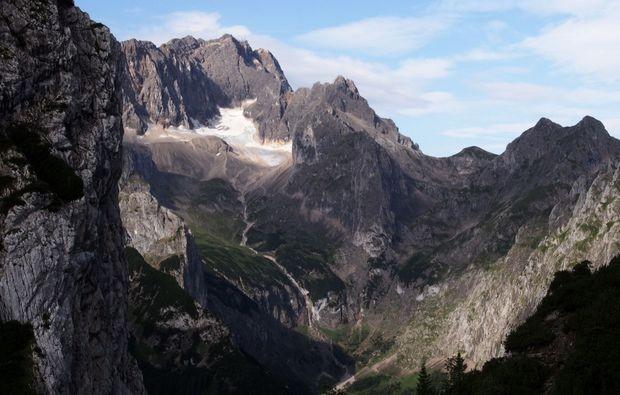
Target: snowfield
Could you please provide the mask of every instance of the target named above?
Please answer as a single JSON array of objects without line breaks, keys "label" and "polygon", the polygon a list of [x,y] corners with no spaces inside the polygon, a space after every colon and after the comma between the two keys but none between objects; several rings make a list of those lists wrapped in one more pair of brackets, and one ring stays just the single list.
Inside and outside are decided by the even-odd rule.
[{"label": "snowfield", "polygon": [[258,131],[252,120],[244,115],[244,108],[253,103],[256,100],[248,100],[239,107],[231,108],[219,108],[220,116],[214,119],[207,125],[192,129],[188,129],[184,127],[172,127],[163,129],[156,127],[150,127],[143,138],[147,140],[172,140],[189,141],[200,136],[215,136],[222,139],[231,146],[235,152],[247,160],[271,167],[276,166],[290,159],[292,155],[292,145],[290,141],[285,143],[273,142],[261,143],[258,136]]}]

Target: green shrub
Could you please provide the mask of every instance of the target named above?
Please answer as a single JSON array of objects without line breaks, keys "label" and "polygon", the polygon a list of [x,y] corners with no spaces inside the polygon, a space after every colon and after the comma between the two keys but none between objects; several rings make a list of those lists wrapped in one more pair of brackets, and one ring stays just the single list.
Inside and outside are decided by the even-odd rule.
[{"label": "green shrub", "polygon": [[429,278],[428,270],[432,267],[431,260],[432,259],[429,255],[419,252],[413,255],[400,266],[397,273],[400,280],[407,284],[413,283],[420,278],[425,279]]},{"label": "green shrub", "polygon": [[483,368],[481,374],[476,374],[468,375],[469,383],[473,390],[472,393],[479,394],[494,394],[515,395],[540,394],[547,376],[547,370],[543,364],[536,359],[519,356],[515,358],[498,359],[494,359],[486,363]]},{"label": "green shrub", "polygon": [[160,269],[163,271],[167,273],[172,271],[179,270],[181,261],[179,256],[177,255],[173,255],[163,260],[160,264]]}]

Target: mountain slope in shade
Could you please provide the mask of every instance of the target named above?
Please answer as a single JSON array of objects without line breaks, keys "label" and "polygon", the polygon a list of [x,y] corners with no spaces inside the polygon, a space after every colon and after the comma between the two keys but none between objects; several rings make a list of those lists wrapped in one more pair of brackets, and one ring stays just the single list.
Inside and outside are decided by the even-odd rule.
[{"label": "mountain slope in shade", "polygon": [[[313,393],[332,385],[351,369],[351,360],[336,347],[302,333],[297,328],[308,327],[308,313],[304,298],[295,285],[273,262],[240,245],[224,224],[213,228],[207,226],[198,218],[204,218],[205,222],[228,219],[239,203],[235,190],[220,179],[202,182],[172,174],[159,173],[147,153],[128,146],[123,176],[121,180],[120,207],[129,245],[136,249],[149,265],[135,274],[130,294],[133,308],[145,309],[149,299],[141,292],[149,287],[173,287],[185,296],[175,299],[189,300],[219,322],[216,329],[203,327],[204,321],[195,317],[156,319],[156,335],[143,335],[143,331],[152,326],[141,314],[132,321],[137,338],[156,350],[172,347],[165,333],[182,329],[178,339],[186,339],[196,333],[205,338],[190,345],[183,343],[182,352],[167,351],[172,380],[187,378],[198,388],[211,388],[214,384],[229,389],[247,382],[230,380],[231,361],[238,361],[237,374],[276,377],[276,382],[270,379],[264,383],[266,390],[275,385],[275,391],[286,387],[288,392]],[[158,354],[152,352],[136,356],[143,370],[147,388],[155,382],[163,369]],[[180,217],[161,205],[149,190],[174,203],[179,212],[192,213],[192,233]],[[207,366],[197,365],[201,373],[173,362],[195,352],[196,347]],[[178,195],[170,195],[170,185],[175,190],[183,190],[194,199],[188,202]],[[229,333],[231,345],[221,348],[226,341],[221,335],[222,330]],[[161,305],[159,315],[168,315],[170,309]],[[149,273],[152,285],[144,284],[144,275]],[[241,358],[239,351],[250,358]],[[213,213],[214,208],[224,215]],[[212,200],[215,191],[218,200]],[[150,186],[142,177],[151,181]]]},{"label": "mountain slope in shade", "polygon": [[130,350],[137,360],[142,371],[146,389],[151,394],[188,393],[241,393],[274,394],[287,392],[286,385],[269,373],[252,359],[245,355],[232,344],[227,328],[195,302],[175,280],[174,276],[183,257],[174,254],[159,263],[159,269],[150,266],[134,248],[127,248],[127,253],[130,277],[129,291],[131,334]]}]

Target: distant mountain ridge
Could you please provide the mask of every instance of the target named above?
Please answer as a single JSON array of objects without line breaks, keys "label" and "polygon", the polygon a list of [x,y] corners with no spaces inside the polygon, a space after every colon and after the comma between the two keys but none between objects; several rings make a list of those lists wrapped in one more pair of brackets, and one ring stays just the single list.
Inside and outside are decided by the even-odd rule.
[{"label": "distant mountain ridge", "polygon": [[[533,309],[554,272],[536,268],[537,284],[521,295],[512,282],[524,275],[524,263],[558,268],[568,268],[575,257],[564,250],[580,240],[562,240],[552,259],[548,244],[561,234],[580,234],[577,218],[586,218],[586,212],[609,224],[589,245],[581,244],[577,256],[597,262],[609,262],[609,254],[620,247],[608,242],[618,231],[615,199],[607,203],[590,196],[600,188],[613,195],[613,180],[620,161],[620,142],[609,135],[600,122],[588,116],[572,127],[562,127],[544,118],[509,145],[502,155],[494,155],[472,146],[448,158],[426,156],[412,140],[400,134],[394,123],[375,114],[352,81],[340,76],[334,82],[291,91],[280,67],[262,71],[263,78],[276,82],[277,90],[248,78],[237,100],[270,98],[272,111],[255,112],[250,105],[245,114],[258,125],[259,139],[292,140],[292,161],[266,171],[231,170],[218,176],[244,198],[236,218],[245,218],[247,244],[260,252],[271,254],[309,291],[321,327],[346,330],[356,321],[374,329],[363,342],[348,350],[355,355],[373,355],[373,344],[382,344],[397,355],[400,367],[415,366],[423,355],[452,355],[457,347],[467,350],[470,359],[480,363],[500,353],[505,332]],[[193,59],[206,48],[244,48],[245,53],[258,53],[227,35],[211,42],[184,38],[163,46],[195,41],[184,53]],[[192,204],[170,189],[159,197],[192,223]],[[494,317],[495,302],[481,302],[471,299],[482,289],[496,293],[510,309]],[[242,58],[236,50],[218,52],[218,63],[237,76],[238,71],[227,66]],[[177,143],[166,143],[166,150],[190,158],[198,157]],[[184,172],[168,159],[164,166],[172,178]],[[489,273],[501,276],[504,289],[492,289]],[[481,323],[463,324],[472,311],[479,311]],[[216,162],[227,163],[235,157],[233,152],[212,158]],[[164,165],[159,153],[151,151],[154,166]],[[167,189],[154,180],[151,187],[159,191]],[[208,214],[199,216],[205,225],[210,223]],[[251,62],[256,73],[260,61]]]}]

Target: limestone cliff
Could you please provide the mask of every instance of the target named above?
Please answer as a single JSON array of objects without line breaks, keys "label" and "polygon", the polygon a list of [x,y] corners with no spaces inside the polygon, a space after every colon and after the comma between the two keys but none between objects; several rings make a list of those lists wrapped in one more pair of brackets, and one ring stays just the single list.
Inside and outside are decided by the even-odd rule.
[{"label": "limestone cliff", "polygon": [[0,223],[1,240],[0,261],[0,319],[32,323],[37,349],[34,358],[38,391],[49,393],[143,393],[141,375],[128,351],[127,306],[127,288],[128,280],[117,197],[117,182],[121,172],[122,104],[120,93],[121,48],[105,26],[92,21],[70,1],[37,0],[33,1],[10,0],[0,3],[0,172],[2,181]]}]

